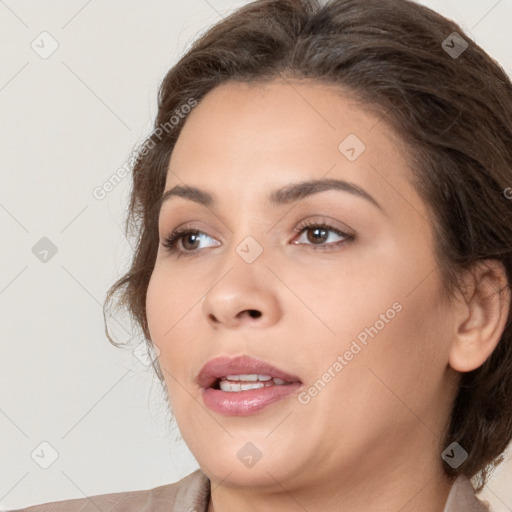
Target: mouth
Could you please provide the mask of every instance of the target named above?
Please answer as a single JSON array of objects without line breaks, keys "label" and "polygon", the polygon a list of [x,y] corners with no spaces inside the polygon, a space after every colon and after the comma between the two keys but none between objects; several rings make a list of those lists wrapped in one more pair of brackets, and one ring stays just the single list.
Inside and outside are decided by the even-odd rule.
[{"label": "mouth", "polygon": [[198,375],[197,382],[202,389],[202,397],[206,407],[220,414],[241,416],[255,413],[275,402],[288,397],[302,386],[301,379],[267,363],[247,356],[241,356],[234,358],[222,357],[214,358],[206,364]]},{"label": "mouth", "polygon": [[260,389],[264,387],[269,387],[281,385],[287,385],[292,383],[269,375],[253,374],[243,374],[241,375],[230,375],[217,379],[212,386],[215,389],[219,389],[226,392],[237,392],[255,389]]}]

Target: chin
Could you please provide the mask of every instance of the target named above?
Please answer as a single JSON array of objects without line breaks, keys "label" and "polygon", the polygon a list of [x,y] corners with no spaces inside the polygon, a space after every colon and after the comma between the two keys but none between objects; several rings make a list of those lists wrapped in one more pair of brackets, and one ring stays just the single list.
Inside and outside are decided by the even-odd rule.
[{"label": "chin", "polygon": [[[295,448],[291,451],[285,444],[279,441],[271,442],[261,433],[248,436],[246,430],[243,435],[238,435],[232,431],[232,438],[227,433],[222,436],[217,435],[208,437],[190,435],[190,442],[185,434],[183,437],[189,448],[205,474],[213,481],[222,482],[222,485],[249,486],[249,487],[275,485],[276,480],[281,481],[287,480],[294,471],[294,467],[290,465],[290,461],[300,465]],[[292,460],[290,460],[290,453],[292,453]]]}]

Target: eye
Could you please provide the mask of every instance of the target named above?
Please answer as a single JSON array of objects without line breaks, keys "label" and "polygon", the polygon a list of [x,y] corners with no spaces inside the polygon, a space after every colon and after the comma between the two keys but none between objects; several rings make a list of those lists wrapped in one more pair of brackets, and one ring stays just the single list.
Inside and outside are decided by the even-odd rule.
[{"label": "eye", "polygon": [[[294,231],[300,235],[298,241],[291,242],[295,245],[304,245],[311,246],[313,250],[332,250],[346,243],[355,239],[354,235],[348,234],[322,221],[309,220],[299,225]],[[200,230],[194,229],[184,226],[173,231],[165,240],[162,244],[169,254],[174,254],[178,257],[183,256],[192,256],[200,252],[200,249],[206,248],[199,246],[201,239],[208,239],[216,241],[211,246],[216,246],[221,245],[215,239]],[[340,239],[327,243],[332,237],[330,232]],[[304,241],[304,236],[307,232],[306,241]]]},{"label": "eye", "polygon": [[[178,257],[182,255],[190,255],[196,253],[199,248],[197,245],[201,238],[209,238],[214,241],[214,239],[208,235],[198,230],[183,228],[178,228],[169,235],[162,244],[170,254],[176,254]],[[177,248],[179,244],[183,248]]]},{"label": "eye", "polygon": [[[294,244],[299,245],[304,242],[304,234],[308,243],[304,245],[311,245],[314,250],[332,250],[349,241],[354,240],[355,236],[346,233],[323,222],[311,221],[307,221],[298,226],[295,230],[297,232],[301,235],[298,241],[293,241]],[[342,240],[335,241],[331,241],[331,243],[326,243],[332,236],[328,233],[333,233]]]}]

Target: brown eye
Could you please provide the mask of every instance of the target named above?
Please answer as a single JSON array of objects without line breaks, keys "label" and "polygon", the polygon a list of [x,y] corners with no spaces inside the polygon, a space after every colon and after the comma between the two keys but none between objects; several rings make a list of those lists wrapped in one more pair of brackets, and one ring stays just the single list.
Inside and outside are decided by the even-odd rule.
[{"label": "brown eye", "polygon": [[[204,237],[214,240],[212,237],[198,230],[186,229],[177,229],[168,236],[163,244],[167,251],[172,254],[176,253],[178,256],[183,255],[192,255],[198,253],[200,249],[198,245]],[[181,247],[177,246],[181,240]]]},{"label": "brown eye", "polygon": [[[314,250],[328,250],[333,249],[345,243],[354,239],[355,237],[326,224],[312,223],[305,225],[299,226],[296,230],[300,235],[298,240],[294,242],[294,244],[301,245],[312,245]],[[333,237],[332,232],[339,239],[329,240]],[[306,234],[305,241],[303,234]]]},{"label": "brown eye", "polygon": [[183,234],[179,237],[178,238],[182,240],[182,245],[187,251],[189,250],[193,251],[193,250],[197,249],[197,245],[200,240],[199,232],[192,233],[191,231],[191,233],[187,233]]},{"label": "brown eye", "polygon": [[325,242],[328,238],[328,234],[329,230],[323,228],[317,227],[315,228],[309,228],[306,230],[308,234],[307,237],[308,241],[309,241],[314,244]]}]

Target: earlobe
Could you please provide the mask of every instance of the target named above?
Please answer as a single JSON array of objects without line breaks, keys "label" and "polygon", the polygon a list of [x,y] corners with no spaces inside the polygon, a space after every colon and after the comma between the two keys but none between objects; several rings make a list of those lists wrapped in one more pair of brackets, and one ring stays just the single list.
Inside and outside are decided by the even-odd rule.
[{"label": "earlobe", "polygon": [[468,372],[476,369],[482,365],[493,352],[500,340],[509,315],[511,299],[510,285],[508,284],[505,268],[499,260],[486,260],[478,262],[472,270],[466,277],[463,307],[457,308],[456,328],[449,358],[449,365],[455,370],[461,372]]}]

